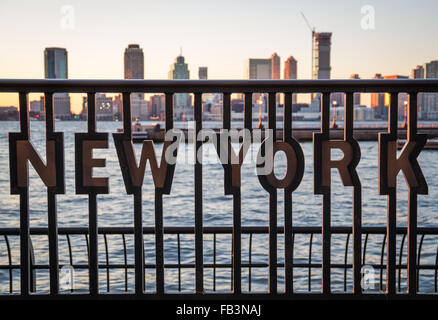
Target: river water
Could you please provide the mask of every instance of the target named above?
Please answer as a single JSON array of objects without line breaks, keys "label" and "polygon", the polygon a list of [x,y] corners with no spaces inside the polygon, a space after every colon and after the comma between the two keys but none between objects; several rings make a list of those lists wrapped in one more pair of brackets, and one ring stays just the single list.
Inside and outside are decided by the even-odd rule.
[{"label": "river water", "polygon": [[[126,193],[112,137],[109,135],[109,149],[95,151],[94,156],[106,158],[106,167],[94,169],[94,176],[109,176],[110,195],[98,195],[99,227],[133,226],[133,198]],[[164,226],[194,226],[194,187],[193,144],[189,143],[181,146],[176,167],[171,194],[164,197]],[[74,132],[86,132],[86,122],[57,122],[55,130],[64,132],[66,194],[57,196],[58,221],[60,227],[88,227],[88,205],[87,196],[75,194],[74,181]],[[223,169],[211,144],[204,146],[203,185],[203,217],[205,226],[232,226],[232,197],[224,195]],[[378,142],[360,142],[362,157],[357,169],[362,183],[363,226],[386,226],[386,196],[378,195]],[[254,157],[261,145],[253,144],[242,169],[242,226],[266,226],[268,222],[268,194],[261,186],[255,173]],[[303,180],[293,196],[293,218],[295,226],[320,226],[322,219],[322,197],[313,193],[312,142],[301,143],[304,152],[306,163]],[[0,227],[19,227],[19,196],[10,194],[9,175],[8,132],[19,131],[18,122],[0,122]],[[422,151],[419,161],[429,186],[429,195],[418,197],[418,227],[438,226],[438,214],[436,207],[438,196],[436,151]],[[337,171],[332,171],[332,226],[351,226],[352,206],[352,188],[342,186]],[[30,211],[31,227],[47,227],[47,204],[46,189],[34,170],[30,168]],[[148,167],[143,188],[143,208],[144,226],[154,227],[154,192],[151,174]],[[268,235],[255,235],[252,240],[252,263],[268,263]],[[407,216],[407,190],[402,174],[398,180],[398,226],[406,226]],[[123,243],[120,235],[110,235],[107,239],[109,263],[123,263]],[[434,264],[437,252],[438,236],[425,236],[421,256],[421,264]],[[87,263],[87,250],[84,236],[70,236],[74,264]],[[231,263],[231,235],[217,235],[217,263]],[[379,264],[383,236],[369,236],[365,264]],[[294,258],[295,263],[307,263],[309,252],[309,235],[297,235],[295,239]],[[48,242],[46,236],[32,236],[36,264],[48,264]],[[45,135],[43,122],[31,121],[31,140],[41,155],[45,155]],[[252,291],[266,291],[268,287],[268,268],[252,268],[251,273]],[[194,263],[194,235],[181,235],[181,263]],[[344,263],[346,235],[333,235],[332,263]],[[124,269],[111,269],[109,275],[111,292],[119,292],[125,290]],[[165,263],[177,263],[176,235],[165,235]],[[216,270],[216,291],[230,291],[231,272],[230,268]],[[309,289],[309,269],[295,268],[294,273],[295,290],[304,291]],[[420,291],[431,292],[434,286],[434,270],[423,270],[420,275]],[[184,292],[192,292],[194,288],[194,268],[182,269],[182,287]],[[145,262],[152,265],[155,261],[154,235],[145,235]],[[85,290],[88,283],[88,270],[76,269],[74,280],[74,290]],[[165,270],[166,291],[175,291],[178,287],[178,269]],[[70,264],[66,236],[59,236],[59,255],[61,266]],[[213,263],[213,235],[204,235],[204,263]],[[48,270],[37,270],[37,292],[48,292]],[[344,269],[332,269],[332,290],[343,290]],[[312,263],[321,263],[321,235],[314,235],[312,250]],[[321,269],[313,268],[311,272],[311,291],[321,290]],[[12,252],[13,264],[19,264],[19,237],[11,237],[9,239]],[[98,122],[98,131],[114,133],[122,124],[115,122]],[[7,293],[9,289],[9,272],[0,269],[0,293]],[[155,269],[146,269],[146,291],[154,291]],[[280,176],[285,170],[285,160],[280,152],[275,161],[275,173]],[[206,268],[204,279],[207,292],[213,289],[213,270]],[[7,265],[8,258],[5,242],[0,237],[0,265]],[[248,235],[242,235],[242,261],[247,264],[249,239]],[[127,236],[128,264],[134,261],[133,236]],[[278,225],[283,225],[283,195],[279,192],[278,201]],[[101,236],[99,240],[100,263],[106,263],[105,244]],[[107,272],[101,269],[100,278],[101,290],[107,291]],[[278,236],[278,261],[283,262],[283,236]],[[248,290],[248,268],[243,268],[242,273],[243,291]],[[14,291],[19,292],[19,269],[13,272]],[[134,290],[134,273],[131,269],[128,274],[129,290]],[[401,272],[401,289],[406,290],[406,269]],[[284,287],[283,271],[279,268],[279,291]],[[351,290],[352,274],[350,269],[347,273],[347,289]],[[161,156],[162,145],[156,144],[157,155]],[[402,262],[406,264],[406,246],[405,242]],[[397,246],[397,256],[400,250],[401,236],[399,236]],[[350,238],[348,264],[352,260]],[[136,143],[135,148],[138,157],[141,145]]]}]

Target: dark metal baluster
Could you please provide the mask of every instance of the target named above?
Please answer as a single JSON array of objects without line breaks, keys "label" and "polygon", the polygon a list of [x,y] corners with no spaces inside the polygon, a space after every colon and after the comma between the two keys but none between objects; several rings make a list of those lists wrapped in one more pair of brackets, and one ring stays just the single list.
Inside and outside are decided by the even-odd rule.
[{"label": "dark metal baluster", "polygon": [[213,236],[213,291],[216,291],[216,233],[214,233]]},{"label": "dark metal baluster", "polygon": [[[98,224],[97,201],[97,194],[93,192],[90,192],[88,201],[89,211],[89,240],[90,244],[89,261],[89,286],[90,294],[94,296],[99,295],[99,281],[98,258]],[[87,93],[87,119],[88,133],[96,133],[96,108],[95,93]]]},{"label": "dark metal baluster", "polygon": [[[249,236],[249,245],[248,252],[249,250],[248,257],[249,257],[248,260],[249,267],[248,272],[249,292],[251,292],[252,284],[252,266],[251,268],[252,262],[252,239],[253,233],[250,233]],[[438,257],[438,254],[437,255]]]},{"label": "dark metal baluster", "polygon": [[401,289],[401,276],[402,266],[403,251],[404,245],[406,238],[407,234],[404,234],[402,240],[400,248],[399,256],[398,277],[398,290],[400,293]]},{"label": "dark metal baluster", "polygon": [[[24,187],[20,194],[20,289],[21,295],[25,296],[29,295],[30,283],[30,251],[29,217],[29,187]],[[28,94],[25,92],[19,92],[19,104],[20,108],[19,112],[20,122],[20,130],[24,139],[29,139],[29,126],[28,103]]]},{"label": "dark metal baluster", "polygon": [[[417,276],[416,271],[417,267],[416,263],[417,249],[417,191],[409,188],[408,195],[408,250],[408,295],[415,295],[417,287]],[[413,93],[409,93],[408,120],[408,128],[407,137],[408,141],[415,140],[417,133],[417,93]]]},{"label": "dark metal baluster", "polygon": [[196,284],[195,293],[200,294],[204,294],[203,276],[203,231],[202,186],[202,141],[198,141],[198,135],[202,128],[202,93],[195,93],[195,104],[194,108],[195,118],[195,135],[194,139],[196,139],[195,146],[195,163],[194,167],[195,175],[195,181],[194,185],[195,189],[195,270]]},{"label": "dark metal baluster", "polygon": [[[66,238],[68,246],[69,256],[69,258],[70,266],[74,267],[73,266],[73,259],[72,248],[69,234],[66,234]],[[74,288],[73,287],[73,282],[71,282],[71,287],[70,291],[73,292]],[[72,274],[71,277],[73,276]]]},{"label": "dark metal baluster", "polygon": [[[143,224],[142,207],[142,193],[140,188],[133,192],[134,204],[134,241],[135,263],[135,291],[136,295],[143,295],[145,286],[145,278],[144,255]],[[122,92],[123,106],[123,126],[124,134],[130,139],[132,139],[131,114],[131,109],[130,92]]]},{"label": "dark metal baluster", "polygon": [[106,264],[107,268],[106,269],[107,289],[107,292],[111,291],[110,290],[110,273],[109,256],[108,243],[107,239],[107,235],[105,234],[103,235],[104,237],[105,252]]},{"label": "dark metal baluster", "polygon": [[[331,290],[331,191],[329,186],[328,188],[328,192],[323,194],[323,206],[322,239],[322,294],[330,294]],[[321,120],[321,133],[326,135],[328,140],[329,136],[330,106],[330,93],[322,93]]]},{"label": "dark metal baluster", "polygon": [[127,250],[125,234],[123,232],[122,236],[123,244],[124,255],[125,275],[125,292],[129,291],[128,290],[128,274],[127,257]]},{"label": "dark metal baluster", "polygon": [[[396,294],[396,229],[397,221],[396,223],[397,209],[397,192],[396,188],[391,188],[387,197],[387,264],[386,268],[387,274],[387,282],[386,293],[391,296]],[[397,140],[398,134],[398,93],[391,93],[391,98],[389,110],[388,125],[388,133],[392,135],[392,139]]]},{"label": "dark metal baluster", "polygon": [[[292,193],[285,189],[284,192],[284,250],[285,287],[285,294],[293,294],[293,255],[292,230],[293,226],[292,207]],[[283,141],[290,141],[292,138],[292,93],[284,93],[283,136]]]},{"label": "dark metal baluster", "polygon": [[[232,246],[232,285],[234,294],[241,294],[241,188],[234,188],[233,193],[233,223]],[[223,129],[230,130],[231,128],[231,110],[230,105],[231,93],[223,93]],[[248,124],[244,121],[244,128],[250,130],[250,127],[245,127]],[[232,144],[231,143],[228,139],[228,143]]]},{"label": "dark metal baluster", "polygon": [[[384,238],[382,242],[381,252],[381,256],[380,263],[382,267],[383,267],[383,263],[385,250],[386,239],[387,235],[385,234],[384,233]],[[382,292],[383,288],[383,268],[381,268],[380,269],[380,289]]]},{"label": "dark metal baluster", "polygon": [[178,291],[181,292],[181,248],[180,237],[180,233],[177,233],[177,252],[178,270]]},{"label": "dark metal baluster", "polygon": [[[354,187],[353,188],[353,225],[352,229],[353,243],[353,294],[359,294],[362,292],[361,283],[361,256],[362,228],[362,186],[357,174],[352,175]],[[354,95],[351,91],[346,94],[346,105],[344,109],[344,140],[349,141],[354,145],[357,144],[353,137],[354,125]],[[358,157],[357,151],[354,156]]]},{"label": "dark metal baluster", "polygon": [[9,275],[9,292],[12,293],[13,293],[13,275],[12,262],[12,258],[10,246],[9,242],[8,237],[7,235],[4,235],[4,239],[6,244],[8,257],[8,263],[9,269],[8,267]]},{"label": "dark metal baluster", "polygon": [[350,236],[350,233],[348,233],[347,236],[345,249],[344,258],[344,265],[345,263],[344,272],[344,292],[348,291],[347,290],[347,265],[346,267],[348,260],[348,248]]},{"label": "dark metal baluster", "polygon": [[312,232],[310,235],[309,245],[308,264],[309,264],[308,271],[308,291],[311,292],[312,284],[312,266],[311,268],[312,260],[312,254],[313,238],[314,234]]},{"label": "dark metal baluster", "polygon": [[422,234],[421,237],[418,252],[417,267],[418,265],[417,272],[417,292],[419,291],[419,287],[420,273],[420,264],[422,248],[425,235],[426,234]]},{"label": "dark metal baluster", "polygon": [[251,132],[252,130],[252,93],[245,93],[244,96],[244,128],[249,129]]},{"label": "dark metal baluster", "polygon": [[[49,251],[49,261],[50,283],[50,292],[53,296],[59,293],[59,275],[58,252],[58,230],[57,223],[56,200],[56,194],[54,189],[49,187],[47,190],[48,216],[48,229]],[[45,93],[44,103],[45,103],[46,136],[47,141],[54,132],[54,116],[53,97],[53,93]]]},{"label": "dark metal baluster", "polygon": [[[161,295],[165,293],[164,285],[164,233],[163,210],[163,194],[162,190],[156,189],[155,192],[155,234],[156,262],[156,288],[157,294]],[[165,93],[165,132],[173,129],[173,93]]]},{"label": "dark metal baluster", "polygon": [[[273,191],[269,193],[269,294],[277,294],[277,189],[273,189]],[[268,93],[268,128],[272,130],[274,144],[276,139],[276,93]]]}]

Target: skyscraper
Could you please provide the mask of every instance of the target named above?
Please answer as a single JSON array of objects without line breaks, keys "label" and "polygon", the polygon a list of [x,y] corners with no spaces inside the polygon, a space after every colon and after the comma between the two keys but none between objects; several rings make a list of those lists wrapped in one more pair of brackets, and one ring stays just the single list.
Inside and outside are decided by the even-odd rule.
[{"label": "skyscraper", "polygon": [[271,79],[279,79],[281,78],[280,71],[280,57],[276,54],[278,53],[273,53],[271,56]]},{"label": "skyscraper", "polygon": [[[284,79],[297,79],[297,60],[292,56],[291,56],[285,61],[284,68]],[[297,100],[296,94],[294,94],[293,97],[293,104],[296,104]]]},{"label": "skyscraper", "polygon": [[200,80],[207,80],[208,78],[208,68],[206,67],[199,67],[198,71],[198,75]]},{"label": "skyscraper", "polygon": [[[64,48],[50,47],[45,49],[44,54],[45,78],[48,79],[68,79],[68,65],[67,50]],[[70,96],[66,93],[56,93],[53,95],[54,99],[54,108],[55,116],[59,118],[66,119],[70,118],[71,114],[71,105]]]},{"label": "skyscraper", "polygon": [[[405,110],[404,110],[408,102],[408,94],[406,93],[400,92],[398,95],[398,109],[399,117],[400,119],[403,115]],[[384,79],[408,79],[408,76],[396,75],[391,75],[387,76],[384,76]],[[384,94],[385,98],[385,106],[389,106],[390,104],[390,96],[389,92]],[[387,114],[387,110],[385,110],[384,113],[384,118],[386,118]]]},{"label": "skyscraper", "polygon": [[45,73],[45,79],[68,79],[68,65],[67,52],[65,48],[50,47],[45,49],[44,53]]},{"label": "skyscraper", "polygon": [[330,64],[331,56],[331,41],[332,33],[327,33],[314,33],[314,60],[313,69],[314,67],[312,78],[315,79],[330,79],[331,67],[331,62]]},{"label": "skyscraper", "polygon": [[[190,79],[190,74],[188,69],[188,65],[189,64],[185,63],[185,59],[181,54],[175,58],[175,62],[171,66],[171,68],[168,74],[169,79]],[[174,99],[175,107],[186,107],[190,105],[190,101],[189,94],[185,93],[179,93],[174,95]]]},{"label": "skyscraper", "polygon": [[[438,93],[423,93],[423,108],[425,115],[426,113],[425,119],[434,120],[438,119]],[[438,78],[438,59],[425,64],[423,68],[424,68],[424,77],[427,79],[434,79]]]},{"label": "skyscraper", "polygon": [[[417,98],[417,100],[419,108],[419,118],[422,119],[427,119],[427,111],[425,107],[424,109],[425,103],[425,98],[424,93],[418,93]],[[423,66],[418,65],[415,69],[412,70],[411,77],[414,79],[424,79],[425,77],[425,71]]]},{"label": "skyscraper", "polygon": [[[124,79],[144,79],[144,56],[143,51],[138,44],[129,44],[124,53]],[[147,104],[144,98],[144,93],[131,93],[131,115],[133,119],[143,119],[147,118]]]},{"label": "skyscraper", "polygon": [[144,56],[143,51],[138,44],[129,44],[124,53],[124,79],[144,79]]},{"label": "skyscraper", "polygon": [[250,58],[248,62],[248,79],[271,79],[272,75],[272,63],[271,59],[256,59]]},{"label": "skyscraper", "polygon": [[[355,106],[357,105],[361,105],[361,94],[359,93],[354,93],[353,101],[353,105]],[[350,77],[350,79],[356,79],[356,80],[360,79],[359,75],[357,74],[352,74]]]},{"label": "skyscraper", "polygon": [[[371,96],[371,108],[373,108],[374,112],[376,118],[382,118],[385,104],[385,94],[383,93],[372,93]],[[374,78],[372,79],[383,79],[383,76],[380,74],[375,74]]]}]

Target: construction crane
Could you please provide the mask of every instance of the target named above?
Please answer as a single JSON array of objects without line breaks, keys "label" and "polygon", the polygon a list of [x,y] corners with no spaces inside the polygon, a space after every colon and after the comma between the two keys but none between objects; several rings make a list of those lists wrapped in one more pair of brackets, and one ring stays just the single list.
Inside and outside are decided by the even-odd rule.
[{"label": "construction crane", "polygon": [[311,52],[312,56],[311,69],[311,76],[313,79],[314,65],[314,42],[316,31],[315,33],[315,28],[312,26],[311,25],[306,17],[302,11],[301,14],[307,25],[312,34],[312,45]]}]

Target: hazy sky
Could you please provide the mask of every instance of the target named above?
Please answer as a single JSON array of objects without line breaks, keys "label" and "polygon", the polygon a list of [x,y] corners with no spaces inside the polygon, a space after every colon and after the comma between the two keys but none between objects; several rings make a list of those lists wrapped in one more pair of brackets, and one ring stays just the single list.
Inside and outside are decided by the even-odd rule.
[{"label": "hazy sky", "polygon": [[[208,66],[209,79],[237,79],[245,77],[245,63],[249,57],[268,58],[274,51],[279,54],[283,63],[288,56],[293,55],[298,61],[298,78],[310,78],[311,34],[301,15],[302,10],[316,30],[332,32],[332,78],[348,78],[350,74],[357,73],[363,78],[370,78],[376,73],[409,75],[411,69],[418,65],[438,58],[438,0],[273,0],[231,0],[212,1],[208,0],[152,1],[147,0],[99,1],[62,0],[34,1],[0,0],[0,78],[44,78],[43,52],[45,47],[56,46],[67,48],[69,61],[69,79],[123,79],[123,52],[128,43],[138,43],[143,49],[145,57],[145,78],[150,79],[165,79],[172,63],[182,47],[193,79],[197,79],[198,66]],[[375,30],[364,30],[361,26],[362,17],[361,8],[366,5],[374,6],[375,13]],[[73,28],[63,28],[61,23],[67,20],[62,7],[67,5],[74,9]],[[15,95],[0,95],[0,106],[14,104]],[[74,105],[74,110],[79,111],[80,106]]]}]

